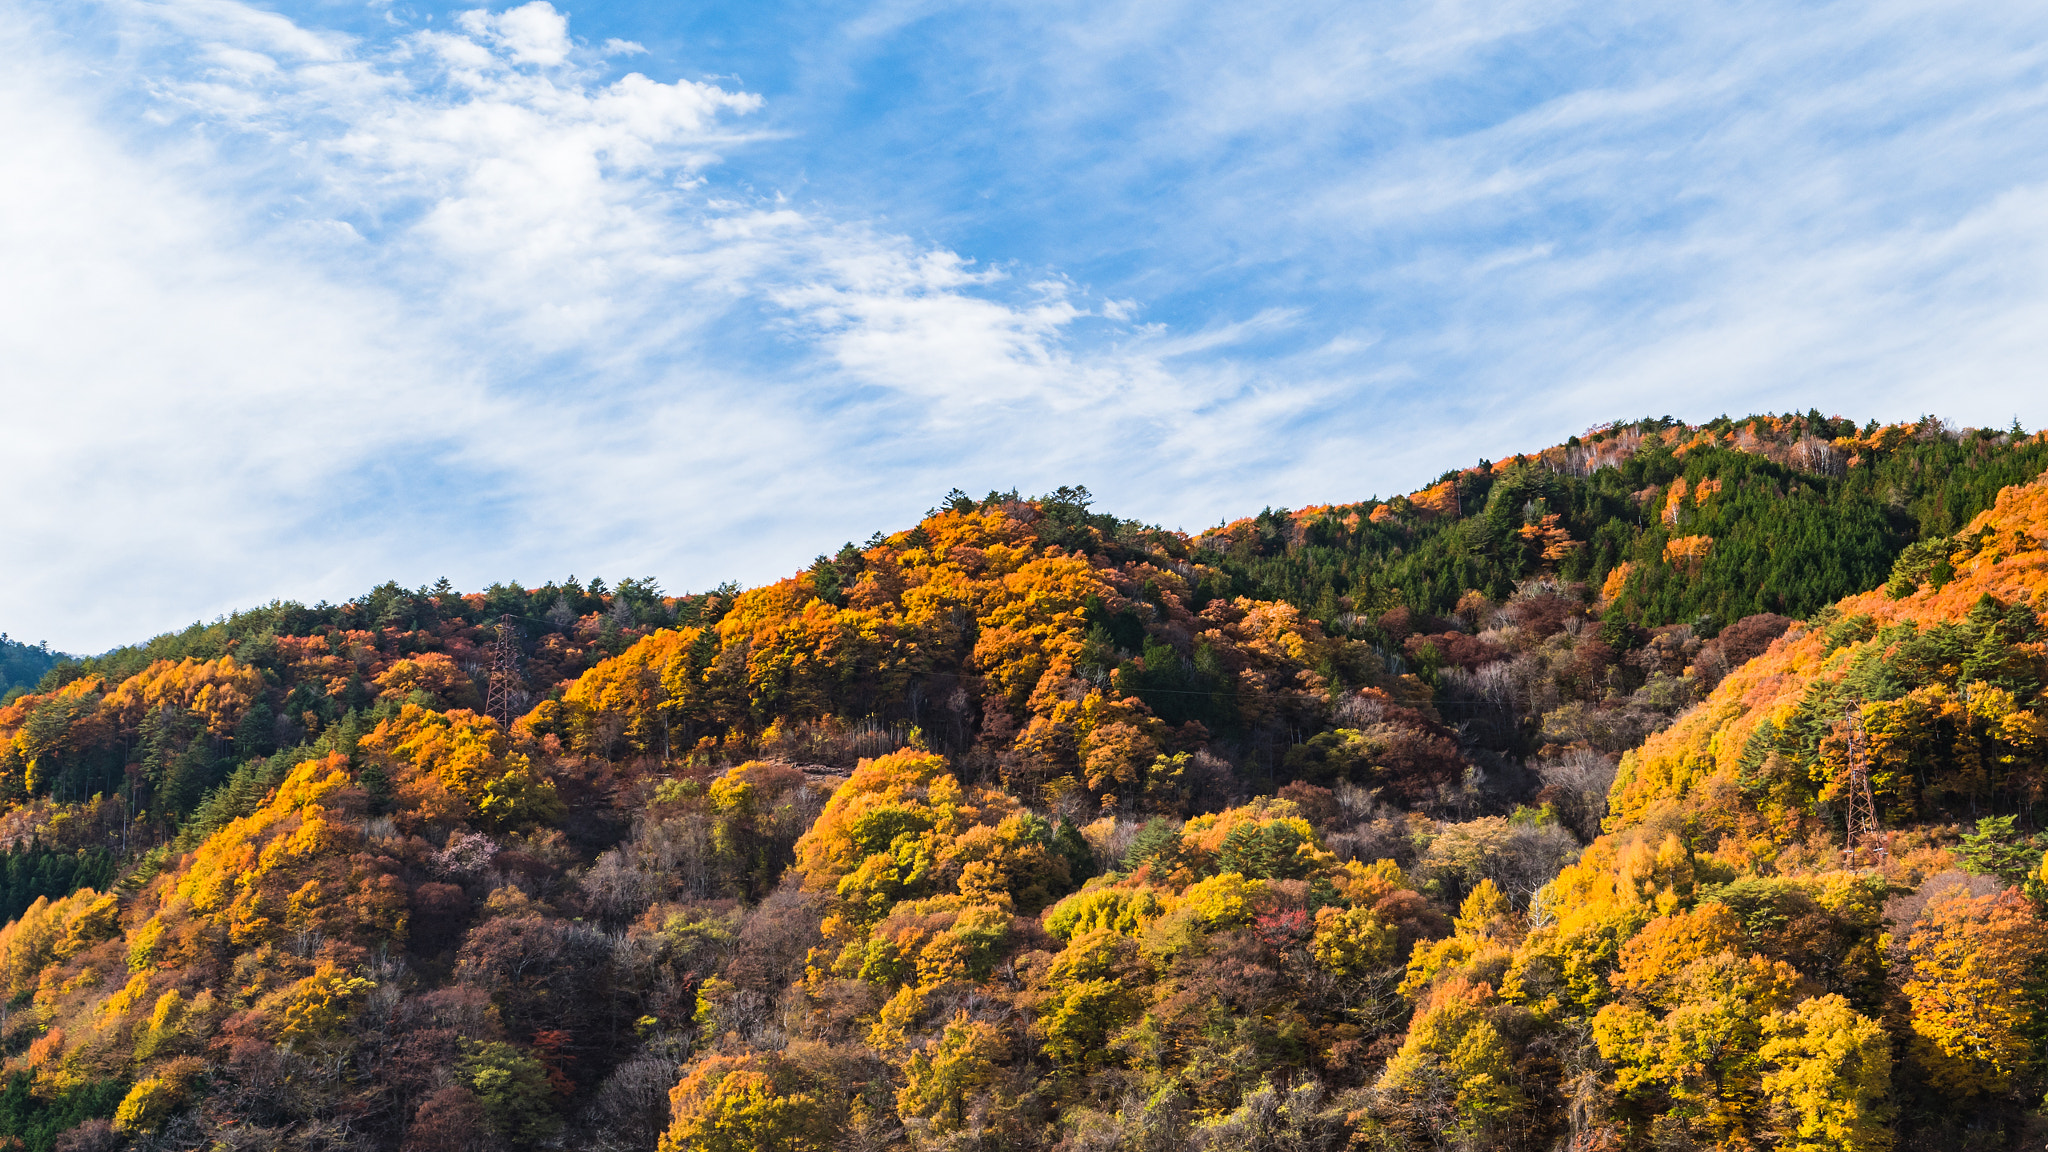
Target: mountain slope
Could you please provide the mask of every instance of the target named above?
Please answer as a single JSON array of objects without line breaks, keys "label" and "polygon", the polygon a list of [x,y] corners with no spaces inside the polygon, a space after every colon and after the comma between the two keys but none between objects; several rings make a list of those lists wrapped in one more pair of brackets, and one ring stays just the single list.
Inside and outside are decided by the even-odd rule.
[{"label": "mountain slope", "polygon": [[[1575,1058],[1610,1071],[1600,1114],[1586,1116],[1581,1134],[1593,1139],[1737,1141],[1779,1138],[1842,1147],[1934,1147],[2005,1141],[2041,1077],[2042,967],[2048,956],[2037,880],[2017,891],[2043,857],[2006,819],[1986,819],[1958,845],[1923,823],[1947,807],[2028,811],[2048,771],[2048,655],[2040,612],[2048,582],[2048,481],[2006,491],[1959,534],[1907,561],[1889,587],[1843,600],[1729,675],[1702,704],[1624,758],[1612,795],[1611,829],[1544,893],[1552,917],[1519,941],[1497,982],[1503,999],[1591,1032]],[[1865,841],[1848,871],[1840,848],[1853,715],[1861,723],[1854,753],[1870,766],[1887,852]],[[1681,1049],[1709,1034],[1723,1047],[1705,1064],[1688,1065]]]},{"label": "mountain slope", "polygon": [[2039,773],[2048,750],[2048,720],[2037,710],[2048,654],[2038,617],[2048,582],[2048,487],[2009,488],[1956,537],[1940,542],[1938,579],[1911,578],[1912,558],[1893,586],[1844,599],[1737,671],[1705,705],[1625,758],[1614,792],[1616,818],[1632,821],[1650,804],[1679,800],[1705,811],[1704,795],[1738,790],[1764,821],[1771,822],[1781,838],[1810,823],[1815,799],[1831,798],[1847,754],[1846,736],[1829,730],[1853,711],[1860,716],[1882,810],[1905,819],[1953,805],[1983,803],[2001,810],[2031,807],[2048,783]]},{"label": "mountain slope", "polygon": [[1542,573],[1597,589],[1619,617],[1643,626],[1694,623],[1704,617],[1721,626],[1763,611],[1801,617],[1884,580],[1900,550],[1922,537],[1948,535],[1989,504],[2001,487],[2030,480],[2048,468],[2048,440],[1993,430],[1956,430],[1930,417],[1912,425],[1865,426],[1812,414],[1688,425],[1664,419],[1610,425],[1551,449],[1445,474],[1432,486],[1395,499],[1261,514],[1203,534],[1196,541],[1248,596],[1294,602],[1326,623],[1350,612],[1371,616],[1397,606],[1449,616],[1463,592],[1475,589],[1500,602],[1523,580]]},{"label": "mountain slope", "polygon": [[[1871,428],[1831,480],[1812,424],[1620,432],[1486,472],[1483,513],[1428,518],[1429,493],[1363,511],[1386,571],[1462,539],[1475,583],[1433,600],[1315,610],[1245,595],[1244,524],[1196,541],[1091,511],[1084,491],[950,499],[920,523],[758,589],[666,598],[647,581],[409,592],[390,584],[348,605],[277,605],[64,667],[0,711],[7,897],[24,911],[0,933],[1,1135],[81,1147],[698,1148],[1961,1147],[2018,1133],[2041,1089],[2048,934],[2029,887],[2041,851],[2024,837],[2048,752],[2039,592],[2048,564],[2048,481],[2006,490],[1954,535],[1856,511],[1881,477],[1958,516],[1989,476],[2035,468],[2042,441]],[[1741,586],[1711,558],[1837,513],[1851,530],[1827,574],[1866,589],[1797,623],[1778,614],[1668,624],[1659,603],[1729,605]],[[1857,701],[1891,851],[1881,871],[1840,869],[1841,718]],[[1715,541],[1591,587],[1601,538],[1645,566],[1688,535]],[[1628,503],[1574,522],[1534,490],[1628,493]],[[1966,837],[1950,821],[1999,813]]]},{"label": "mountain slope", "polygon": [[48,671],[59,662],[70,658],[64,654],[52,652],[46,643],[38,646],[29,645],[0,634],[0,701],[6,701],[34,687]]}]

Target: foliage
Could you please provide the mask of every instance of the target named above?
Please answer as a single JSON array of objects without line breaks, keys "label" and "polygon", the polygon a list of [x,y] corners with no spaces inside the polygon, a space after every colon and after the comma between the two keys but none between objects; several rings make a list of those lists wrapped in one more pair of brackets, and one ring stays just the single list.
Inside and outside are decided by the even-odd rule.
[{"label": "foliage", "polygon": [[749,1054],[741,1056],[716,1056],[701,1062],[670,1091],[674,1119],[660,1142],[661,1152],[805,1152],[825,1146],[816,1127],[815,1102],[807,1093],[786,1091],[777,1081],[778,1072],[786,1079],[789,1073],[771,1058]]},{"label": "foliage", "polygon": [[6,698],[35,686],[57,662],[73,659],[63,653],[50,651],[47,642],[33,646],[0,633],[0,701],[12,702]]},{"label": "foliage", "polygon": [[552,1087],[544,1064],[532,1054],[501,1041],[466,1042],[457,1074],[475,1095],[488,1124],[502,1137],[517,1147],[529,1147],[543,1142],[561,1126],[549,1105]]},{"label": "foliage", "polygon": [[1963,867],[1972,872],[1998,876],[2012,883],[2021,881],[2039,869],[2043,858],[2041,849],[2031,844],[2017,843],[2013,816],[1993,816],[1980,818],[1974,832],[1963,834],[1956,854]]},{"label": "foliage", "polygon": [[2036,1008],[2026,993],[2039,982],[2042,959],[2048,955],[2048,936],[2032,906],[2011,893],[1973,898],[1959,892],[1938,897],[1905,945],[1908,964],[1902,988],[1910,1003],[1916,1059],[1926,1068],[1930,1082],[1945,1095],[1966,1096],[2003,1092],[2034,1057],[2029,1023]]},{"label": "foliage", "polygon": [[463,710],[439,714],[410,703],[361,739],[362,754],[386,766],[397,795],[430,819],[466,821],[497,829],[549,821],[561,815],[553,784],[537,773],[527,754],[510,750],[509,742],[493,719]]},{"label": "foliage", "polygon": [[[948,498],[912,529],[844,547],[767,587],[666,598],[648,581],[374,591],[345,605],[275,605],[52,670],[0,709],[0,899],[0,1040],[10,1057],[0,1137],[222,1147],[811,1149],[1953,1147],[1958,1099],[1987,1139],[2011,1137],[2044,1089],[2048,951],[2034,814],[2048,789],[2047,485],[1991,491],[2039,468],[2042,440],[1921,425],[1858,428],[1814,415],[1687,427],[1669,421],[1610,426],[1554,451],[1453,474],[1398,500],[1260,517],[1193,539],[1094,512],[1086,490]],[[1884,836],[1841,843],[1851,757],[1869,768]],[[518,649],[515,681],[486,694],[490,643]]]},{"label": "foliage", "polygon": [[32,1076],[24,1071],[9,1074],[4,1090],[0,1090],[0,1134],[20,1140],[24,1152],[50,1152],[60,1135],[93,1118],[111,1118],[129,1092],[131,1086],[119,1080],[88,1082],[66,1087],[56,1093],[37,1093]]},{"label": "foliage", "polygon": [[1857,1015],[1840,995],[1807,998],[1792,1013],[1776,1012],[1765,1020],[1765,1042],[1759,1054],[1768,1069],[1761,1080],[1764,1093],[1791,1122],[1780,1122],[1780,1147],[1802,1152],[1885,1150],[1892,1145],[1887,1125],[1893,1111],[1888,1099],[1891,1064],[1889,1041],[1878,1022]]},{"label": "foliage", "polygon": [[993,1083],[999,1076],[995,1062],[1004,1056],[1006,1045],[992,1024],[971,1020],[963,1012],[947,1025],[942,1035],[924,1049],[911,1054],[904,1068],[905,1085],[897,1094],[897,1109],[904,1118],[922,1122],[931,1132],[942,1133],[960,1129],[968,1120],[967,1102],[971,1094]]},{"label": "foliage", "polygon": [[1607,424],[1565,445],[1445,474],[1432,486],[1402,498],[1266,512],[1206,533],[1197,542],[1241,594],[1302,604],[1323,620],[1403,606],[1416,613],[1451,616],[1464,592],[1476,590],[1498,603],[1523,581],[1546,574],[1600,588],[1622,618],[1645,625],[1689,623],[1706,615],[1724,624],[1764,611],[1804,616],[1839,598],[1885,583],[1944,579],[1932,548],[1906,549],[1951,534],[1992,503],[2001,487],[2026,483],[2048,466],[2048,441],[2013,434],[1963,435],[1934,420],[1864,429],[1813,413],[1684,424],[1665,419]]},{"label": "foliage", "polygon": [[4,871],[0,871],[0,921],[16,920],[38,899],[64,897],[81,888],[105,889],[117,878],[119,862],[112,852],[102,849],[64,851],[48,849],[32,844],[25,847],[8,849],[4,854]]}]

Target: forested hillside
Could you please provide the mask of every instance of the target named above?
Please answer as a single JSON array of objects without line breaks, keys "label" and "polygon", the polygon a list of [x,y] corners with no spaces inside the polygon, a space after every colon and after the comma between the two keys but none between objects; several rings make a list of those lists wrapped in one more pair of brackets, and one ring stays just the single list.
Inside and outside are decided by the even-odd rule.
[{"label": "forested hillside", "polygon": [[1667,419],[1611,424],[1548,450],[1444,473],[1435,484],[1403,497],[1262,514],[1204,534],[1197,541],[1248,595],[1293,601],[1323,620],[1400,606],[1446,615],[1468,589],[1501,599],[1538,570],[1600,589],[1614,615],[1636,624],[1727,623],[1764,611],[1799,617],[1885,580],[1900,549],[1919,539],[1950,534],[1991,503],[2000,487],[2025,482],[2048,468],[2048,444],[1998,429],[1953,430],[1932,419],[1909,425],[1864,425],[1815,413],[1687,425]]},{"label": "forested hillside", "polygon": [[[949,497],[914,527],[844,547],[774,585],[665,597],[651,580],[377,590],[342,605],[277,603],[90,659],[60,661],[0,710],[1,1134],[27,1148],[749,1149],[2004,1148],[2035,1130],[2048,1075],[2048,878],[2034,834],[2047,774],[2048,437],[1920,424],[1863,428],[1813,414],[1688,426],[1658,420],[1603,428],[1565,445],[1459,472],[1395,500],[1271,512],[1193,538],[1098,512],[1084,489]],[[1842,854],[1850,759],[1867,768],[1886,839]]]},{"label": "forested hillside", "polygon": [[46,644],[31,646],[0,633],[0,702],[7,702],[37,685],[44,675],[60,661],[69,658],[64,654],[51,651]]}]

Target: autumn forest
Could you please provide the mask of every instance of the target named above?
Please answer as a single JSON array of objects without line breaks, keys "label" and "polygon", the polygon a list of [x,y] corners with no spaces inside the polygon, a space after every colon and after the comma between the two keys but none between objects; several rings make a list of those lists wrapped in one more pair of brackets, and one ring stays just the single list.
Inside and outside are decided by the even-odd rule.
[{"label": "autumn forest", "polygon": [[1120,518],[1082,489],[946,494],[919,523],[831,549],[778,583],[676,596],[651,579],[373,589],[342,604],[275,602],[89,658],[0,641],[0,1148],[767,1152],[1229,1150],[2007,1149],[2048,1137],[2048,435],[1944,423],[1866,424],[1814,412],[1687,423],[1667,418],[1605,424],[1559,445],[1457,468],[1397,498],[1262,512],[1194,535]]}]

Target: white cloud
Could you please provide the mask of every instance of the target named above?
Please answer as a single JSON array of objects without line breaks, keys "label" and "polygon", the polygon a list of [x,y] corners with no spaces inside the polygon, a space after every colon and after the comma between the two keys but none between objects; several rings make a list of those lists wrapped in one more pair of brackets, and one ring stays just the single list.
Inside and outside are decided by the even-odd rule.
[{"label": "white cloud", "polygon": [[[1253,502],[1341,499],[1436,472],[1414,457],[1508,452],[1609,416],[1815,406],[1894,419],[1937,408],[1968,418],[2048,422],[2037,366],[2048,353],[2048,245],[2032,207],[2048,195],[2048,162],[2027,142],[2048,128],[2042,10],[1921,0],[1769,8],[1658,4],[1623,7],[1544,1],[1212,5],[1138,0],[1126,3],[1010,5],[1002,36],[985,36],[972,16],[933,34],[954,52],[944,69],[1013,96],[961,128],[991,138],[985,147],[1059,183],[1042,193],[1042,250],[1073,261],[1101,235],[1148,255],[1141,282],[1229,316],[1288,306],[1305,347],[1372,332],[1349,362],[1359,403],[1318,407],[1303,439],[1335,441],[1329,469],[1261,472]],[[1269,379],[1307,364],[1284,351],[1257,357]]]},{"label": "white cloud", "polygon": [[86,94],[44,26],[9,29],[11,54],[39,62],[8,80],[0,139],[16,176],[0,188],[0,216],[15,224],[1,338],[22,419],[8,445],[9,477],[37,494],[0,515],[0,526],[41,560],[0,570],[14,628],[87,650],[269,596],[341,596],[390,575],[413,582],[654,571],[679,584],[773,577],[831,538],[898,523],[956,480],[1002,486],[1096,460],[1107,437],[1137,446],[1172,434],[1174,416],[1228,402],[1239,382],[1168,377],[1147,341],[1078,357],[1066,332],[1092,309],[1060,281],[1019,284],[950,252],[765,200],[692,189],[692,177],[751,139],[743,125],[760,97],[690,80],[603,79],[548,4],[463,16],[460,33],[427,31],[376,44],[308,32],[232,4],[172,2],[116,8],[118,33],[141,45],[126,79],[161,128]]},{"label": "white cloud", "polygon": [[[0,30],[12,67],[0,80],[0,345],[11,421],[0,429],[11,562],[0,567],[8,630],[87,649],[270,596],[342,596],[389,576],[412,582],[652,572],[679,586],[775,576],[838,540],[901,524],[945,489],[1089,483],[1114,510],[1198,526],[1257,508],[1392,492],[1471,458],[1509,454],[1603,417],[1814,405],[1896,418],[1928,409],[2048,423],[2037,366],[2048,351],[2048,161],[2028,147],[2048,125],[2039,62],[2048,16],[1923,0],[1739,12],[1672,3],[1624,10],[1552,0],[1206,6],[1177,0],[990,6],[912,0],[871,6],[800,45],[809,77],[862,77],[865,59],[920,60],[939,77],[886,113],[914,126],[799,120],[733,83],[622,74],[609,60],[646,51],[614,37],[594,48],[546,2],[350,37],[231,0],[110,0],[14,10]],[[927,189],[970,188],[977,207],[912,211]],[[857,138],[849,169],[810,168],[837,132]],[[902,201],[849,208],[854,185],[895,187]],[[785,188],[758,177],[764,154],[797,158]],[[961,236],[1024,235],[997,257]]]},{"label": "white cloud", "polygon": [[544,0],[534,1],[495,15],[482,9],[462,13],[457,19],[460,26],[471,34],[504,49],[512,62],[552,67],[564,63],[571,50],[567,19]]}]

